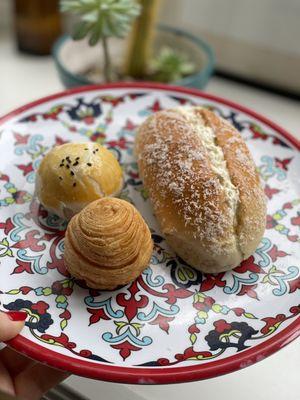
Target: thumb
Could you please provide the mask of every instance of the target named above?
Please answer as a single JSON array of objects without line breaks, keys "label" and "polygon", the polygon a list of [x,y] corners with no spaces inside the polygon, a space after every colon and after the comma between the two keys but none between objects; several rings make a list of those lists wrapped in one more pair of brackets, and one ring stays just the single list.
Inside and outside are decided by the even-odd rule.
[{"label": "thumb", "polygon": [[21,331],[24,326],[24,322],[27,316],[26,312],[20,311],[9,311],[7,312],[0,312],[0,342],[7,341],[15,337]]}]

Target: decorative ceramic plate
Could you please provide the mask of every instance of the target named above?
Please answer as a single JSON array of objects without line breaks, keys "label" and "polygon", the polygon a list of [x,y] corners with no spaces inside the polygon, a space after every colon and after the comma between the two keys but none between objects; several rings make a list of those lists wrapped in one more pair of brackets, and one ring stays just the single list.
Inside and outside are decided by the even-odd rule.
[{"label": "decorative ceramic plate", "polygon": [[[282,129],[264,118],[236,104],[193,90],[150,84],[116,84],[114,85],[82,88],[64,92],[32,103],[2,118],[0,146],[0,282],[2,310],[25,310],[28,314],[26,326],[20,335],[10,342],[11,346],[37,360],[82,376],[111,381],[133,383],[163,383],[184,382],[212,377],[246,367],[277,351],[300,334],[300,195],[299,180],[300,162],[299,143]],[[268,196],[268,211],[266,231],[256,252],[233,271],[215,275],[202,273],[193,269],[180,260],[168,246],[160,232],[141,182],[132,152],[135,128],[150,114],[159,110],[185,104],[197,104],[210,108],[236,126],[246,141],[254,157]],[[35,173],[44,154],[55,145],[71,141],[90,141],[104,144],[114,153],[124,167],[125,185],[121,197],[133,203],[141,212],[152,230],[155,247],[150,265],[136,281],[115,291],[90,290],[69,276],[65,269],[63,259],[65,222],[43,209],[34,196]]]}]

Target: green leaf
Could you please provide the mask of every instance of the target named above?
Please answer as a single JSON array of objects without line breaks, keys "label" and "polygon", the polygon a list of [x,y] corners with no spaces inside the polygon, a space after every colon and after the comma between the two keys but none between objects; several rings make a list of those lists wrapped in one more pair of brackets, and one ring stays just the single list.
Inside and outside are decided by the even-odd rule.
[{"label": "green leaf", "polygon": [[12,249],[9,247],[9,243],[7,239],[8,238],[3,238],[1,242],[0,240],[0,257],[4,257],[7,256],[12,257],[13,255]]},{"label": "green leaf", "polygon": [[178,270],[178,276],[181,281],[185,281],[186,278],[184,273],[182,269],[180,267]]},{"label": "green leaf", "polygon": [[67,279],[59,282],[62,284],[63,288],[73,288],[74,284],[74,282],[72,278],[71,279]]},{"label": "green leaf", "polygon": [[82,40],[87,35],[91,28],[91,26],[89,23],[85,22],[82,22],[76,25],[72,36],[74,40]]},{"label": "green leaf", "polygon": [[202,293],[198,292],[194,294],[196,295],[195,296],[196,302],[202,302],[203,304],[205,297],[206,296]]},{"label": "green leaf", "polygon": [[217,313],[221,313],[222,307],[221,305],[217,304],[213,304],[212,306],[212,310]]},{"label": "green leaf", "polygon": [[[129,30],[132,22],[139,15],[141,8],[136,0],[60,0],[60,8],[62,12],[68,12],[79,15],[81,21],[89,24],[88,32],[91,33],[90,40],[90,44],[93,45],[97,43],[102,36],[108,36],[124,37]],[[76,38],[87,36],[87,28],[86,27],[82,27],[74,34]]]},{"label": "green leaf", "polygon": [[20,290],[18,289],[13,289],[8,292],[5,293],[8,294],[15,295],[20,293]]},{"label": "green leaf", "polygon": [[121,327],[126,325],[127,323],[128,322],[120,321],[114,321],[114,324],[118,327],[120,327],[121,325]]},{"label": "green leaf", "polygon": [[65,296],[64,295],[60,295],[56,297],[56,302],[59,303],[63,303],[67,300]]},{"label": "green leaf", "polygon": [[64,330],[67,326],[68,325],[68,321],[65,319],[63,320],[62,320],[60,324],[61,330]]},{"label": "green leaf", "polygon": [[198,311],[197,314],[198,317],[202,319],[207,319],[208,315],[207,312],[203,311]]},{"label": "green leaf", "polygon": [[8,197],[3,200],[8,204],[13,204],[15,201],[13,197]]},{"label": "green leaf", "polygon": [[279,269],[278,271],[275,265],[273,265],[270,269],[268,273],[280,272],[279,271]]},{"label": "green leaf", "polygon": [[145,324],[134,323],[130,324],[133,326],[137,333],[137,336],[139,336],[141,331],[141,329],[144,325]]},{"label": "green leaf", "polygon": [[42,291],[45,296],[51,295],[52,293],[52,289],[49,287],[47,287],[42,290]]},{"label": "green leaf", "polygon": [[138,329],[142,328],[144,325],[145,324],[137,323],[132,323],[131,325]]},{"label": "green leaf", "polygon": [[8,248],[5,255],[11,257],[13,257],[13,253],[11,249],[9,248]]},{"label": "green leaf", "polygon": [[194,333],[190,335],[190,341],[192,345],[194,345],[197,339],[197,335]]},{"label": "green leaf", "polygon": [[127,325],[127,322],[118,321],[114,321],[115,325],[117,326],[116,333],[119,334],[121,329],[123,329],[121,328]]},{"label": "green leaf", "polygon": [[9,246],[9,243],[5,237],[0,243],[1,244],[7,247]]},{"label": "green leaf", "polygon": [[251,313],[244,313],[244,315],[246,318],[253,319],[257,319],[257,317],[256,317]]},{"label": "green leaf", "polygon": [[76,14],[84,13],[94,9],[98,5],[99,1],[99,0],[95,1],[91,0],[84,1],[86,0],[61,0],[60,4],[60,8],[62,12],[70,12]]},{"label": "green leaf", "polygon": [[187,275],[187,276],[189,279],[193,279],[194,277],[195,276],[193,271],[187,268],[186,267],[185,271]]},{"label": "green leaf", "polygon": [[169,82],[179,80],[185,76],[192,73],[195,69],[195,65],[188,59],[186,54],[180,52],[169,47],[166,46],[161,48],[157,56],[153,59],[151,63],[151,67],[153,74],[154,79],[165,82]]},{"label": "green leaf", "polygon": [[82,20],[92,24],[97,24],[97,23],[99,19],[98,11],[93,11],[88,13],[87,13],[82,16]]},{"label": "green leaf", "polygon": [[98,26],[97,29],[94,29],[91,34],[89,40],[90,47],[91,46],[93,46],[97,44],[100,39],[100,38],[104,36],[103,31],[102,29],[101,31],[101,26]]},{"label": "green leaf", "polygon": [[266,283],[270,282],[269,276],[267,275],[265,275],[262,280],[262,283]]},{"label": "green leaf", "polygon": [[106,23],[106,28],[105,26],[106,32],[106,36],[113,36],[120,37],[121,32],[118,26],[111,17],[108,17]]}]

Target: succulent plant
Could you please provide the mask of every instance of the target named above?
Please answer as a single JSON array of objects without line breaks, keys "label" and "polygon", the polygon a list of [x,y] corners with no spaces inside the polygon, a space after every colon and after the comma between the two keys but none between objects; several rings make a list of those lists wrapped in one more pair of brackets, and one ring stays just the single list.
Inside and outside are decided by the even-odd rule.
[{"label": "succulent plant", "polygon": [[195,64],[188,60],[187,56],[169,47],[166,46],[161,48],[157,56],[153,59],[151,63],[151,67],[153,79],[162,82],[173,82],[181,79],[185,76],[191,74],[195,69]]},{"label": "succulent plant", "polygon": [[102,41],[104,56],[104,74],[107,81],[111,81],[111,66],[107,42],[108,37],[117,37],[122,38],[127,34],[131,26],[132,21],[140,14],[140,6],[136,0],[61,0],[60,5],[62,12],[68,12],[79,16],[80,21],[75,27],[73,38],[75,40],[80,40],[89,36],[89,44],[92,46],[96,45],[100,40]]}]

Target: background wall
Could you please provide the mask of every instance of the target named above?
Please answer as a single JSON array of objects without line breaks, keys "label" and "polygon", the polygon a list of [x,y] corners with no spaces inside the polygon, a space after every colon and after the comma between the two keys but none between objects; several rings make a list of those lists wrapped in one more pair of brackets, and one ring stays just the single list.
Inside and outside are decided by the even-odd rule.
[{"label": "background wall", "polygon": [[13,1],[11,0],[0,0],[0,34],[1,34],[8,29],[12,29],[12,11]]},{"label": "background wall", "polygon": [[[217,68],[222,71],[298,93],[300,93],[300,0],[162,0],[160,21],[173,26],[182,28],[205,38],[214,48],[217,58]],[[0,0],[0,32],[12,26],[12,0]]]},{"label": "background wall", "polygon": [[214,48],[217,56],[217,67],[224,71],[300,93],[300,0],[163,0],[161,16],[161,20],[168,24],[186,29],[207,39]]}]

